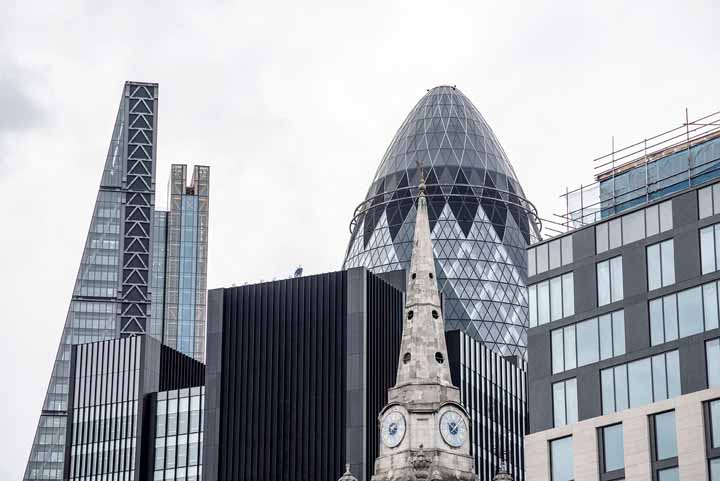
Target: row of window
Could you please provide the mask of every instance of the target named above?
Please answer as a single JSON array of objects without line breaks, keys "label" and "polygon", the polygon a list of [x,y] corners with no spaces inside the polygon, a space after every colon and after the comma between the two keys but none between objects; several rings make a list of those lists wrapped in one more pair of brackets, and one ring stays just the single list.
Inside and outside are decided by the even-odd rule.
[{"label": "row of window", "polygon": [[624,312],[621,310],[574,324],[552,331],[551,336],[552,370],[554,374],[617,356],[625,354],[625,331]]},{"label": "row of window", "polygon": [[528,249],[528,275],[531,276],[569,264],[573,262],[573,255],[572,236],[566,236],[532,248]]},{"label": "row of window", "polygon": [[530,327],[545,324],[574,314],[574,284],[573,273],[571,272],[536,284],[529,287]]},{"label": "row of window", "polygon": [[[600,370],[602,415],[632,408],[675,397],[681,395],[680,367],[679,356],[677,349],[660,354]],[[555,427],[576,422],[578,421],[577,387],[576,378],[556,382],[552,384],[553,418]],[[706,341],[706,368],[709,388],[720,386],[720,356],[720,338]]]},{"label": "row of window", "polygon": [[[679,472],[676,413],[672,410],[648,416],[648,425],[651,443],[651,461],[652,479],[659,481],[680,481]],[[601,479],[621,481],[625,479],[625,453],[623,424],[620,423],[597,428],[599,452],[599,472]],[[572,435],[550,441],[549,445],[551,470],[551,481],[571,481],[575,480]],[[706,403],[706,426],[708,426],[708,463],[710,474],[710,481],[720,481],[720,399]]]},{"label": "row of window", "polygon": [[674,350],[650,357],[608,368],[600,371],[601,381],[602,413],[606,414],[651,403],[678,396],[681,392],[680,379],[680,367],[678,351]]},{"label": "row of window", "polygon": [[653,346],[717,328],[719,324],[718,289],[718,282],[711,282],[649,301],[649,308],[651,343]]},{"label": "row of window", "polygon": [[[530,328],[574,315],[574,282],[573,273],[571,272],[535,284],[528,287],[529,294]],[[598,306],[601,306],[622,300],[624,295],[622,257],[619,256],[597,263],[596,267]]]},{"label": "row of window", "polygon": [[672,218],[672,201],[666,201],[603,223],[596,225],[595,229],[596,239],[596,253],[598,254],[645,238],[672,229],[673,225]]}]

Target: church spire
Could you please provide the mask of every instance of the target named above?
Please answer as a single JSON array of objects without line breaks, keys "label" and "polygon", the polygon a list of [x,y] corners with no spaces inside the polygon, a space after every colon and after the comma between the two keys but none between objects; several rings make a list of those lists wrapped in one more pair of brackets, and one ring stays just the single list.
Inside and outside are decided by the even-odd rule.
[{"label": "church spire", "polygon": [[410,269],[408,274],[405,316],[396,387],[413,384],[436,384],[452,386],[448,363],[445,339],[444,322],[440,307],[440,298],[438,290],[427,205],[425,181],[422,166],[418,163],[419,184],[413,248]]}]

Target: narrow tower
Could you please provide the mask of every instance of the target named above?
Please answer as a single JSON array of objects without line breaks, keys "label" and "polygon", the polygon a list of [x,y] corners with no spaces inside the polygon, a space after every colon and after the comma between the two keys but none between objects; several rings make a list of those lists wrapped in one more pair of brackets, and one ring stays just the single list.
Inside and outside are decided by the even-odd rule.
[{"label": "narrow tower", "polygon": [[375,463],[374,481],[416,480],[427,479],[434,481],[447,480],[476,480],[468,439],[469,417],[461,403],[459,389],[452,385],[447,359],[443,319],[440,308],[440,298],[437,285],[427,206],[425,180],[421,173],[413,249],[407,283],[407,299],[396,385],[387,392],[389,401],[379,416],[381,441],[380,454]]}]

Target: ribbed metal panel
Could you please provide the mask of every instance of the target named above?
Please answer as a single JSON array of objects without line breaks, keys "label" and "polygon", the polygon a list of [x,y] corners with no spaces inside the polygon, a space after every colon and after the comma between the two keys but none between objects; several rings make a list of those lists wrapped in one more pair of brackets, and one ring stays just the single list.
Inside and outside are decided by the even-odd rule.
[{"label": "ribbed metal panel", "polygon": [[478,341],[459,331],[450,331],[446,335],[451,372],[454,384],[460,387],[462,400],[471,417],[471,430],[472,450],[479,479],[488,481],[493,479],[503,459],[507,462],[508,471],[516,481],[525,481],[523,439],[528,429],[526,396],[527,386],[525,365],[521,360],[519,365],[486,348]]},{"label": "ribbed metal panel", "polygon": [[345,460],[344,433],[345,400],[346,272],[338,272],[228,289],[224,293],[220,409],[222,418],[219,425],[218,480],[329,480],[337,478]]},{"label": "ribbed metal panel", "polygon": [[367,408],[367,449],[367,461],[365,471],[368,480],[374,469],[374,462],[379,453],[379,442],[378,415],[388,400],[388,389],[395,385],[402,333],[404,296],[402,292],[396,289],[378,277],[368,272],[367,281],[367,382],[366,390]]}]

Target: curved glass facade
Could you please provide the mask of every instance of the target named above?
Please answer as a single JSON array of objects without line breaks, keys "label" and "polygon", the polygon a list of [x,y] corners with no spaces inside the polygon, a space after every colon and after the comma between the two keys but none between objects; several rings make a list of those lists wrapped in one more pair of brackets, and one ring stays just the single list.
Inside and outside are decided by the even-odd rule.
[{"label": "curved glass facade", "polygon": [[528,312],[526,247],[540,236],[536,210],[527,200],[502,147],[476,107],[455,87],[441,86],[429,90],[408,115],[385,153],[365,200],[356,208],[351,225],[351,236],[343,268],[363,266],[377,273],[409,268],[413,239],[418,178],[417,163],[421,162],[426,177],[428,205],[439,287],[443,296],[446,330],[460,329],[502,355],[525,355]]}]

